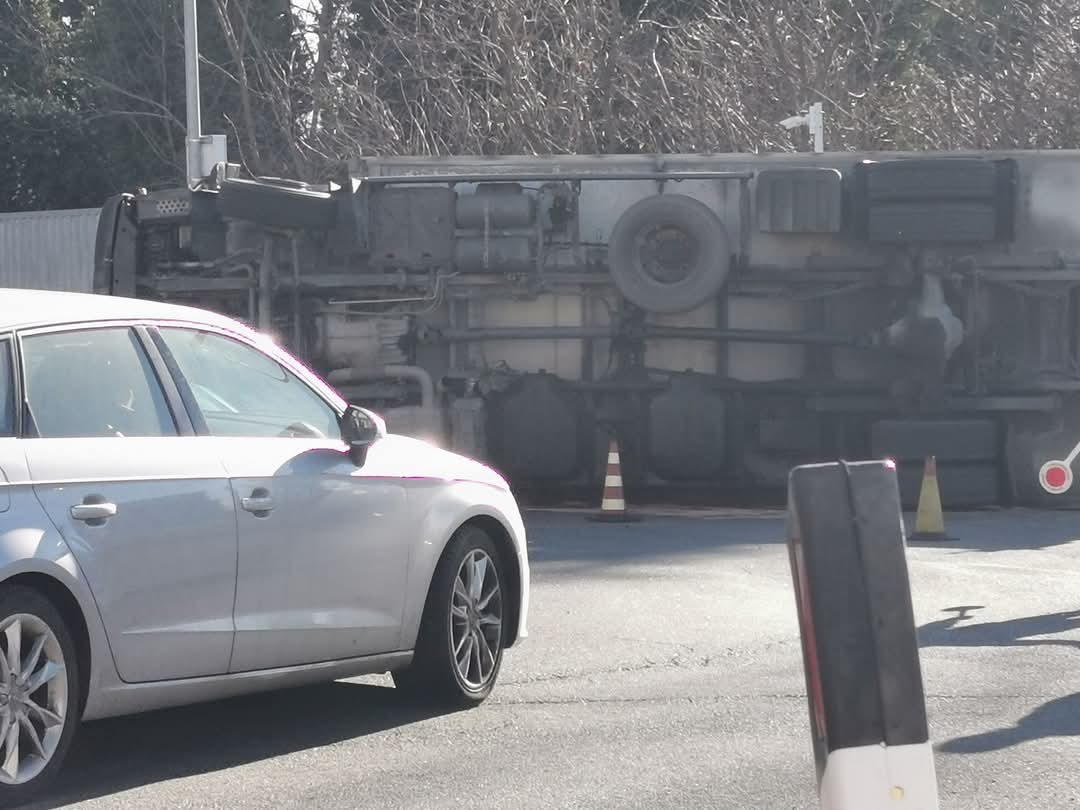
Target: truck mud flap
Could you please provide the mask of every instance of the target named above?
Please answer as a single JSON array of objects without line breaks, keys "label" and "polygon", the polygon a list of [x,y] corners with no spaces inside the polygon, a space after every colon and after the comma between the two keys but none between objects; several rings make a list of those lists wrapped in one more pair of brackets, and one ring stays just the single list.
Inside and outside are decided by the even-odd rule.
[{"label": "truck mud flap", "polygon": [[729,236],[722,220],[705,204],[688,196],[676,194],[662,194],[642,199],[630,206],[617,221],[609,238],[608,254],[610,269],[615,285],[627,300],[646,311],[658,313],[679,313],[695,309],[719,293],[727,279],[731,262]]}]

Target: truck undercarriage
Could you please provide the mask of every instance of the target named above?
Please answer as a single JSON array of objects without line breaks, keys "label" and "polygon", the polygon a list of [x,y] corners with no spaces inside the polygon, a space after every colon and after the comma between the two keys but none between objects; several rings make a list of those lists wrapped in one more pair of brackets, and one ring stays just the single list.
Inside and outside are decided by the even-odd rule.
[{"label": "truck undercarriage", "polygon": [[491,462],[530,501],[598,500],[610,438],[618,439],[627,499],[749,504],[782,499],[790,467],[814,461],[889,456],[897,460],[904,502],[914,504],[925,457],[934,454],[945,506],[1070,504],[1070,495],[1049,497],[1039,487],[1038,471],[1045,460],[1063,457],[1077,440],[1080,217],[1070,205],[1080,184],[1080,152],[985,152],[368,159],[353,162],[326,186],[241,176],[237,166],[221,164],[199,189],[164,189],[117,196],[102,210],[95,291],[191,303],[231,314],[270,332],[357,403],[378,409],[394,431],[420,436]]}]

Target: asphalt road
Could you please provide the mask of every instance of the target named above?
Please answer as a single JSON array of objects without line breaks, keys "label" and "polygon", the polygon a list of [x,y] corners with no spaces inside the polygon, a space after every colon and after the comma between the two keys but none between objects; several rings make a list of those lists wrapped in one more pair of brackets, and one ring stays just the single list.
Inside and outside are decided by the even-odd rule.
[{"label": "asphalt road", "polygon": [[[41,807],[120,808],[546,808],[817,808],[799,644],[781,521],[776,515],[653,517],[631,525],[596,525],[575,514],[531,514],[534,589],[530,641],[509,653],[497,692],[480,709],[443,716],[422,716],[399,702],[384,678],[369,678],[85,725],[57,795]],[[996,512],[947,517],[955,543],[908,550],[943,810],[1079,807],[1080,794],[1080,538],[1080,513]]]}]

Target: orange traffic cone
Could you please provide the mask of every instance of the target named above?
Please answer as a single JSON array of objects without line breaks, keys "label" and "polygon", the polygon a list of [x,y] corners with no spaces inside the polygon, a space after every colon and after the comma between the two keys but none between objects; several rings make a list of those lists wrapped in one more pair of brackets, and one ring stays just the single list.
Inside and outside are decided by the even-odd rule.
[{"label": "orange traffic cone", "polygon": [[932,455],[926,458],[916,515],[915,530],[908,536],[908,540],[918,542],[948,541],[957,539],[946,535],[944,524],[944,518],[936,470],[936,458]]},{"label": "orange traffic cone", "polygon": [[623,493],[620,459],[617,441],[613,438],[609,444],[607,469],[600,511],[590,516],[591,520],[606,522],[636,522],[641,518],[627,511]]}]

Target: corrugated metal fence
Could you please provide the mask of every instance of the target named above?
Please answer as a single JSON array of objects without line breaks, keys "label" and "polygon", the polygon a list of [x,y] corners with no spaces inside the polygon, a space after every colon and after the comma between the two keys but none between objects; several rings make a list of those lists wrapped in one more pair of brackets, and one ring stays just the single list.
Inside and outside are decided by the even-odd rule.
[{"label": "corrugated metal fence", "polygon": [[32,288],[84,292],[92,291],[96,230],[101,209],[93,208],[10,213],[0,214],[0,287]]}]

